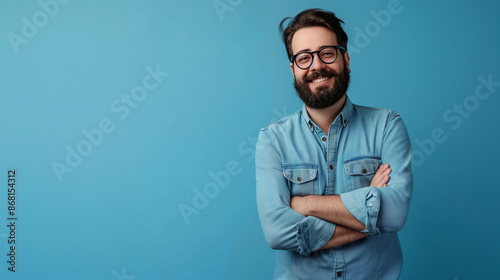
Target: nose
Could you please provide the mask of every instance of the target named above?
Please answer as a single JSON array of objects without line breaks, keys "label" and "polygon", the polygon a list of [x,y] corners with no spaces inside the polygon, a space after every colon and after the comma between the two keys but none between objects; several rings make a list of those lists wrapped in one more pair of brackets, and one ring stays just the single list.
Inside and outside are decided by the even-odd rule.
[{"label": "nose", "polygon": [[309,69],[312,70],[318,70],[324,67],[324,63],[320,60],[319,55],[319,53],[314,53],[313,56],[313,60],[312,64]]}]

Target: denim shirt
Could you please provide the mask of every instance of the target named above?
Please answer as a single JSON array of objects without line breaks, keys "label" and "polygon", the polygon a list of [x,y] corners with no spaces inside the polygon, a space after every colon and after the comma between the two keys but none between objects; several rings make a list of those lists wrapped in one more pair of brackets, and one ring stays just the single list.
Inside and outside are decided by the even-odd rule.
[{"label": "denim shirt", "polygon": [[[398,279],[402,266],[402,254],[397,232],[403,228],[409,208],[412,190],[411,143],[401,116],[390,110],[353,105],[347,96],[342,110],[330,127],[328,136],[310,118],[305,107],[288,117],[261,129],[256,148],[257,205],[264,235],[270,247],[277,250],[274,279]],[[368,236],[352,243],[334,248],[319,250],[333,235],[336,225],[313,216],[303,216],[290,207],[290,197],[306,195],[339,195],[347,210],[366,227],[363,231]],[[379,188],[369,186],[371,181],[379,166],[388,162],[392,170],[387,187]]]}]

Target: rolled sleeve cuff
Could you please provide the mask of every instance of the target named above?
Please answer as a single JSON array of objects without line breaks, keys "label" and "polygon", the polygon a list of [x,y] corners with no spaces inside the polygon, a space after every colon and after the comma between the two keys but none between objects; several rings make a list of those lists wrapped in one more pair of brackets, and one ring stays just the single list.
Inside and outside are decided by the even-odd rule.
[{"label": "rolled sleeve cuff", "polygon": [[365,225],[365,230],[360,232],[370,235],[380,234],[380,230],[376,227],[377,223],[378,216],[380,209],[380,192],[378,188],[374,187],[368,187],[364,188],[361,188],[350,192],[344,193],[340,195],[342,201],[348,211],[358,220]]},{"label": "rolled sleeve cuff", "polygon": [[335,224],[328,222],[313,216],[309,216],[297,223],[297,229],[298,253],[304,256],[308,256],[310,253],[315,251],[319,249],[331,239],[335,230]]}]

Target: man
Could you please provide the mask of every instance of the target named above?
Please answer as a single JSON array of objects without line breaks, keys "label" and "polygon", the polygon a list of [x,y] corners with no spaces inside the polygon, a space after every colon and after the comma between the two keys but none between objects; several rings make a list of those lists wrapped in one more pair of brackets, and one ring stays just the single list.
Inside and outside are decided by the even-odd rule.
[{"label": "man", "polygon": [[341,25],[341,21],[332,12],[311,8],[300,13],[284,28],[287,17],[280,25],[294,78],[296,91],[305,104],[301,110],[260,130],[256,151],[257,203],[264,235],[270,247],[277,250],[274,279],[398,279],[402,266],[402,254],[397,233],[405,223],[412,193],[411,150],[409,138],[401,117],[393,111],[353,105],[346,95],[349,82],[350,60],[347,48],[348,38]]}]

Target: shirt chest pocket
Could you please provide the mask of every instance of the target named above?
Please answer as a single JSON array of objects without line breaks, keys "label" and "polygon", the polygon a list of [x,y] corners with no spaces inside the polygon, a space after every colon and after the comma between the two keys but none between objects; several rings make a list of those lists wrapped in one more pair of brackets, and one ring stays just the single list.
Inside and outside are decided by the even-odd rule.
[{"label": "shirt chest pocket", "polygon": [[288,165],[284,165],[283,170],[283,176],[287,179],[289,188],[292,196],[302,196],[314,194],[317,192],[318,188],[317,178],[318,168],[318,164],[292,164]]},{"label": "shirt chest pocket", "polygon": [[381,158],[377,156],[358,156],[344,161],[344,165],[346,173],[346,180],[349,192],[350,191],[361,188],[370,186],[371,181],[375,174],[381,164]]}]

